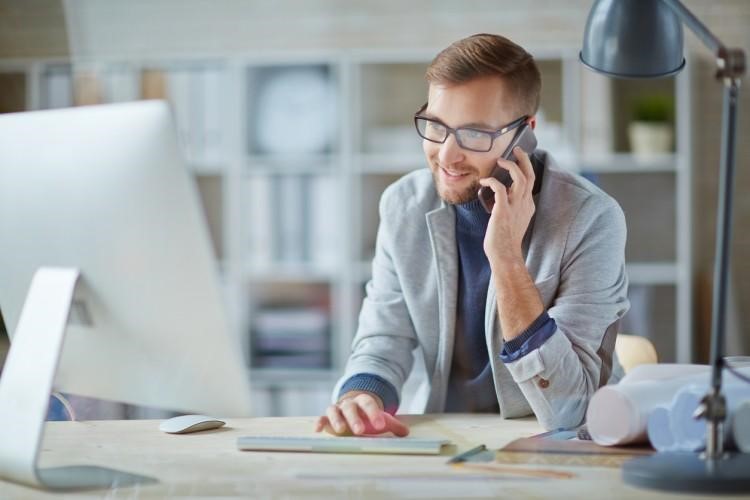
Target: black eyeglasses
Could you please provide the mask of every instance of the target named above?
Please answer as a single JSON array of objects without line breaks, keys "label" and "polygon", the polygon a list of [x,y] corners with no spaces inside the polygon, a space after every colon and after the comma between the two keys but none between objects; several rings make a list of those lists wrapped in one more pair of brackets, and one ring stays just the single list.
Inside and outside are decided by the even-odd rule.
[{"label": "black eyeglasses", "polygon": [[528,118],[528,116],[523,116],[493,132],[469,127],[461,127],[454,129],[435,119],[420,115],[427,108],[427,102],[415,113],[414,120],[417,131],[422,138],[432,142],[441,144],[445,142],[450,134],[453,133],[459,146],[464,149],[476,152],[487,152],[491,150],[496,138],[517,128],[523,124]]}]

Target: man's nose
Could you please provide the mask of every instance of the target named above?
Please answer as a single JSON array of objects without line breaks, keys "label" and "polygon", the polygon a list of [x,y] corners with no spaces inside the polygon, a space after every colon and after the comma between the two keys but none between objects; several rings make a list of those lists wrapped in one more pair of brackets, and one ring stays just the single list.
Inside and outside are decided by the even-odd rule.
[{"label": "man's nose", "polygon": [[445,142],[441,144],[438,157],[441,165],[445,166],[457,163],[463,160],[464,154],[457,142],[454,134],[449,134]]}]

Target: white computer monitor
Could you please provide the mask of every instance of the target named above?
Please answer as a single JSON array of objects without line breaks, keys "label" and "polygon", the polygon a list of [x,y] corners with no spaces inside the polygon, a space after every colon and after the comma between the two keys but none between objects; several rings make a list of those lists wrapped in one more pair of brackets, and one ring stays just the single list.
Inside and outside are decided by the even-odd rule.
[{"label": "white computer monitor", "polygon": [[[0,115],[0,306],[12,341],[0,383],[0,476],[8,479],[44,483],[35,465],[40,436],[39,405],[46,407],[53,380],[55,390],[87,396],[173,410],[209,413],[224,417],[250,414],[249,377],[237,337],[228,327],[220,291],[218,270],[196,187],[181,158],[168,105],[158,100],[129,103]],[[23,466],[17,464],[20,455],[28,455]]]}]

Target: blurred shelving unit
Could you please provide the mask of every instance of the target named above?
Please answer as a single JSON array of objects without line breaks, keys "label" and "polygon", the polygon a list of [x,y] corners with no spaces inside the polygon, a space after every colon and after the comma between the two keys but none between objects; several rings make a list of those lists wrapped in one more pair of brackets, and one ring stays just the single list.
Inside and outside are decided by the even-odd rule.
[{"label": "blurred shelving unit", "polygon": [[[217,258],[217,268],[233,331],[239,338],[247,360],[258,415],[316,414],[326,406],[334,383],[346,363],[370,269],[378,223],[378,202],[384,188],[408,172],[426,166],[419,139],[413,130],[412,115],[427,99],[424,72],[438,48],[431,51],[375,50],[308,52],[278,52],[207,59],[181,58],[101,61],[29,60],[0,61],[0,113],[152,98],[167,99],[173,106],[177,133],[204,207]],[[580,67],[576,51],[535,52],[544,80],[538,135],[540,147],[549,150],[564,167],[581,172],[619,200],[629,221],[627,256],[633,306],[625,325],[629,332],[647,336],[655,342],[664,361],[692,360],[690,220],[690,89],[688,72],[657,86],[674,100],[675,149],[645,158],[630,152],[624,135],[628,103],[643,89],[630,82],[607,83]]]}]

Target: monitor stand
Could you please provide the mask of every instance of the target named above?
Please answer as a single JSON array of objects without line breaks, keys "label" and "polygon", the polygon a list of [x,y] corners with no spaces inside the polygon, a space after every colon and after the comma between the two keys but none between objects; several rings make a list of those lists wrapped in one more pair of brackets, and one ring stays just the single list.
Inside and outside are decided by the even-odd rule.
[{"label": "monitor stand", "polygon": [[47,267],[38,269],[32,280],[3,369],[0,384],[0,478],[38,488],[57,490],[97,489],[156,483],[157,479],[101,467],[80,465],[46,468],[38,468],[37,463],[51,392],[62,350],[65,333],[74,300],[81,291],[80,270],[71,268],[55,268]]}]

